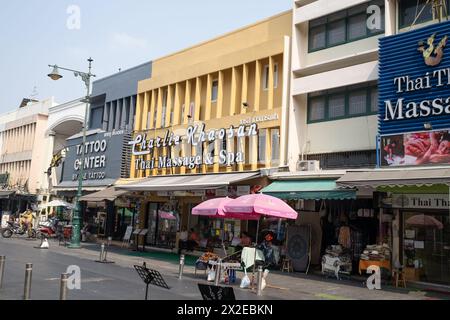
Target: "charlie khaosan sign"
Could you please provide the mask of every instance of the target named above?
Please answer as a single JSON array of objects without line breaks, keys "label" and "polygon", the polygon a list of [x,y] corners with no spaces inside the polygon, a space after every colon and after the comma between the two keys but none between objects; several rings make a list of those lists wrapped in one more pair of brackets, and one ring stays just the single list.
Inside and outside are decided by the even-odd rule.
[{"label": "charlie khaosan sign", "polygon": [[[137,135],[134,140],[129,142],[132,147],[132,152],[135,157],[135,168],[139,170],[143,170],[167,168],[186,167],[192,169],[202,165],[213,165],[216,163],[223,165],[231,165],[245,162],[245,152],[241,150],[230,151],[223,147],[225,141],[232,141],[237,137],[238,143],[242,139],[258,136],[258,126],[255,122],[249,125],[242,124],[238,127],[230,126],[229,128],[213,129],[207,131],[205,124],[190,126],[183,132],[177,134],[169,130],[162,136],[155,137],[150,134],[144,133]],[[171,150],[167,155],[163,155],[160,151],[157,157],[152,156],[157,148],[161,150],[164,148]],[[215,153],[217,140],[219,140],[219,148],[218,157]],[[193,147],[197,149],[196,155],[191,155],[191,150]],[[185,152],[183,156],[172,156],[181,154],[182,148]],[[204,145],[206,145],[206,150],[202,150]]]},{"label": "charlie khaosan sign", "polygon": [[379,134],[381,138],[380,152],[381,165],[390,166],[435,164],[450,163],[449,129],[450,125],[450,54],[448,44],[450,33],[450,22],[444,22],[416,30],[380,39],[379,96]]}]

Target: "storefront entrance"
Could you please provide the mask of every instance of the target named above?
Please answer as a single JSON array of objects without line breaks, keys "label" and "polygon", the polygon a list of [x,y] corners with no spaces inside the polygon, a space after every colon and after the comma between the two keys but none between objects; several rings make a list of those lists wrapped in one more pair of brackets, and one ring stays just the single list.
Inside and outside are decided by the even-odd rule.
[{"label": "storefront entrance", "polygon": [[175,247],[177,228],[177,223],[178,217],[171,212],[165,210],[166,206],[164,203],[150,202],[147,207],[146,222],[146,226],[148,230],[146,242],[149,245],[165,248],[173,249]]},{"label": "storefront entrance", "polygon": [[409,210],[403,212],[403,233],[404,237],[403,250],[403,263],[406,267],[410,277],[417,281],[429,282],[450,285],[450,215],[449,211],[440,210],[424,212]]},{"label": "storefront entrance", "polygon": [[115,208],[115,217],[113,233],[113,239],[116,240],[122,240],[123,237],[128,226],[132,226],[134,229],[135,225],[134,222],[135,220],[136,212],[134,208],[116,207]]}]

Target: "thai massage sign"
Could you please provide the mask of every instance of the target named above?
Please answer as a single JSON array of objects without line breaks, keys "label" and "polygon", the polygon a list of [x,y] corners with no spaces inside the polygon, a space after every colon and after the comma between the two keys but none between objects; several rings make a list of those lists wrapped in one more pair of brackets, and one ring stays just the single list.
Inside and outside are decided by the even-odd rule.
[{"label": "thai massage sign", "polygon": [[[217,157],[215,151],[215,141],[220,141],[238,139],[256,136],[258,135],[258,125],[254,123],[248,126],[242,125],[236,128],[233,125],[228,128],[215,129],[207,130],[205,124],[189,126],[184,132],[176,133],[167,130],[164,136],[153,136],[149,133],[138,134],[133,141],[128,142],[132,147],[132,152],[135,157],[135,167],[139,170],[146,170],[158,168],[167,168],[186,167],[190,170],[202,165],[212,165],[216,163],[223,165],[231,165],[245,162],[245,156],[243,151],[229,151],[225,148],[219,151]],[[159,151],[157,157],[152,157],[156,149],[163,150],[163,147],[173,151],[164,155]],[[182,144],[186,145],[184,155],[180,156],[170,156],[174,154],[180,154],[182,149]],[[201,151],[194,155],[190,155],[192,147],[196,148]],[[208,145],[207,150],[203,150],[204,145]],[[150,155],[150,160],[147,156]]]},{"label": "thai massage sign", "polygon": [[430,123],[433,129],[448,129],[450,121],[450,47],[449,39],[450,33],[450,22],[444,22],[409,32],[401,33],[397,35],[380,38],[379,92],[379,135],[394,134],[422,131],[425,123]]},{"label": "thai massage sign", "polygon": [[426,165],[450,163],[450,47],[449,39],[450,33],[450,21],[424,27],[414,31],[402,33],[380,39],[379,88],[379,127],[380,143],[378,147],[380,165],[389,166]]}]

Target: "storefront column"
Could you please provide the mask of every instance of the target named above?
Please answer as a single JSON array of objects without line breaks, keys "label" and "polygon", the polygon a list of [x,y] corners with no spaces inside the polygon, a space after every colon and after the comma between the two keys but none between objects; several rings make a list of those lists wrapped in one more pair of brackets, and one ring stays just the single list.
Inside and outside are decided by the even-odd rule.
[{"label": "storefront column", "polygon": [[106,225],[105,236],[108,237],[112,237],[113,235],[115,219],[115,213],[114,201],[106,201],[106,214],[107,212]]},{"label": "storefront column", "polygon": [[394,212],[394,219],[392,222],[392,238],[393,236],[392,243],[392,263],[394,266],[397,261],[401,264],[402,264],[401,260],[400,249],[400,230],[401,232],[400,223],[401,223],[400,218],[400,213],[399,209],[395,209]]},{"label": "storefront column", "polygon": [[244,104],[248,104],[248,65],[246,64],[243,65],[242,80],[242,87],[241,104],[240,108],[241,112],[241,114],[245,114],[247,111],[247,107],[244,106]]}]

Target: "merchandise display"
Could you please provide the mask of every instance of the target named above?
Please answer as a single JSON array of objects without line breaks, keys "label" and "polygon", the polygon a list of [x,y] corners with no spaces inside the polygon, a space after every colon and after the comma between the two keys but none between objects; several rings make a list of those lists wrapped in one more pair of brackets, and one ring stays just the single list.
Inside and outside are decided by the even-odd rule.
[{"label": "merchandise display", "polygon": [[352,258],[350,250],[344,248],[340,245],[331,245],[326,250],[326,254],[322,258],[322,274],[333,274],[338,279],[340,279],[340,274],[350,275],[352,271]]},{"label": "merchandise display", "polygon": [[360,259],[363,260],[382,261],[380,260],[390,260],[391,256],[391,250],[387,244],[382,244],[384,245],[367,245],[365,249],[360,256]]}]

